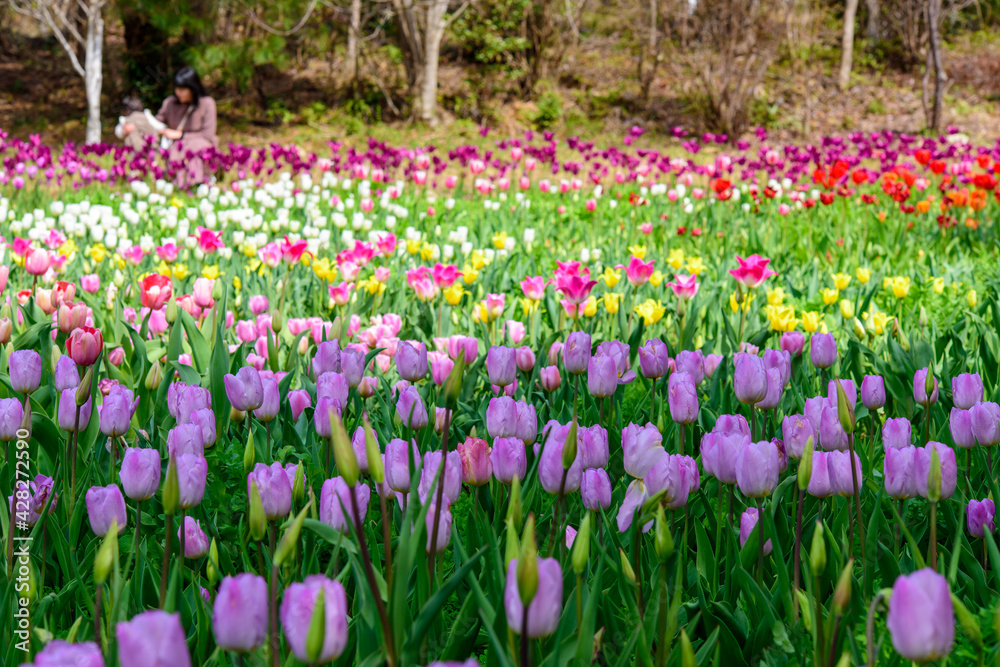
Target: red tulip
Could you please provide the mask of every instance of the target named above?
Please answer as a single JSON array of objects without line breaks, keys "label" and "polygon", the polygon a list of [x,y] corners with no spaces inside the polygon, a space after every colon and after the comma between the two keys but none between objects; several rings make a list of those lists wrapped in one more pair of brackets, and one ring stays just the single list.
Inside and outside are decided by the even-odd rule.
[{"label": "red tulip", "polygon": [[69,357],[79,366],[87,367],[93,365],[103,348],[104,343],[102,332],[98,329],[88,326],[82,326],[73,330],[66,342],[66,351]]}]

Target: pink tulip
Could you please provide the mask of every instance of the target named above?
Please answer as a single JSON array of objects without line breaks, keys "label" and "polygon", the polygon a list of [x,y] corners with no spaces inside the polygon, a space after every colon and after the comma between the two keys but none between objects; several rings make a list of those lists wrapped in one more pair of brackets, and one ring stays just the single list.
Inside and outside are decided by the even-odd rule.
[{"label": "pink tulip", "polygon": [[690,300],[697,294],[700,286],[695,275],[676,274],[675,281],[667,284],[673,291],[676,296],[683,300]]},{"label": "pink tulip", "polygon": [[766,266],[771,260],[755,254],[745,259],[737,255],[736,257],[739,267],[728,271],[738,282],[750,288],[754,288],[758,287],[768,278],[778,274]]}]

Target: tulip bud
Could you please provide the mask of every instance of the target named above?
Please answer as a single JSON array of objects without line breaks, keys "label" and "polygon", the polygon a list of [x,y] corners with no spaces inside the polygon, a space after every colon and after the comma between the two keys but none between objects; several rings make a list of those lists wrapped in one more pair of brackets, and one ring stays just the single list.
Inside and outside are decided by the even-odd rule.
[{"label": "tulip bud", "polygon": [[336,466],[348,487],[353,487],[357,482],[360,476],[360,469],[349,437],[341,419],[334,410],[330,410],[331,442]]},{"label": "tulip bud", "polygon": [[206,565],[206,573],[210,583],[214,584],[220,579],[219,564],[219,554],[216,540],[213,538],[210,545],[209,556]]},{"label": "tulip bud", "polygon": [[[20,572],[18,576],[18,586],[26,585],[24,589],[19,591],[17,597],[22,597],[32,601],[37,597],[38,589],[38,582],[36,576],[34,563],[29,560],[27,568],[27,580],[25,581],[20,578]],[[114,524],[111,528],[116,529]]]},{"label": "tulip bud", "polygon": [[851,657],[849,652],[845,651],[837,662],[836,667],[851,667]]},{"label": "tulip bud", "polygon": [[33,428],[32,427],[32,409],[30,400],[26,400],[24,404],[22,418],[19,431],[28,433],[22,440],[30,441]]},{"label": "tulip bud", "polygon": [[811,479],[814,448],[814,438],[810,435],[807,439],[798,468],[797,475],[797,485],[800,490],[805,490],[808,486]]},{"label": "tulip bud", "polygon": [[96,364],[94,364],[88,367],[76,391],[75,400],[77,406],[80,407],[84,405],[90,398],[93,375],[93,369]]},{"label": "tulip bud", "polygon": [[824,535],[823,525],[821,521],[817,521],[812,540],[810,551],[810,564],[813,574],[817,575],[825,568],[827,559]]},{"label": "tulip bud", "polygon": [[562,454],[562,463],[564,470],[570,470],[577,457],[577,437],[578,427],[575,414],[563,445]]},{"label": "tulip bud", "polygon": [[927,367],[924,385],[925,393],[928,398],[929,403],[932,402],[931,398],[933,395],[935,388],[935,381],[933,365]]},{"label": "tulip bud", "polygon": [[112,519],[111,524],[94,559],[94,576],[98,585],[103,584],[107,579],[114,564],[118,533],[117,519]]},{"label": "tulip bud", "polygon": [[313,611],[306,639],[306,654],[311,664],[318,662],[325,640],[325,628],[326,622],[325,615],[325,590],[320,586],[314,602]]},{"label": "tulip bud", "polygon": [[837,394],[838,415],[842,429],[849,435],[854,433],[856,422],[854,411],[854,406],[848,401],[846,393],[840,380],[836,378],[835,382]]},{"label": "tulip bud", "polygon": [[230,418],[232,422],[237,423],[241,423],[245,420],[246,416],[246,412],[239,410],[234,407],[231,407]]},{"label": "tulip bud", "polygon": [[852,322],[853,332],[856,337],[860,340],[864,340],[866,334],[866,330],[864,324],[856,317],[854,317]]},{"label": "tulip bud", "polygon": [[292,497],[294,502],[299,503],[304,499],[305,495],[304,473],[305,465],[300,463],[296,468],[296,472],[294,477],[294,481],[292,487]]},{"label": "tulip bud", "polygon": [[697,667],[698,664],[692,643],[683,627],[681,630],[681,667]]},{"label": "tulip bud", "polygon": [[50,372],[55,373],[58,363],[58,362],[62,355],[60,348],[56,343],[51,346],[50,359]]},{"label": "tulip bud", "polygon": [[280,333],[283,327],[283,316],[280,310],[276,308],[272,311],[271,316],[271,328],[274,333]]},{"label": "tulip bud", "polygon": [[674,553],[675,547],[671,533],[665,517],[662,504],[657,506],[656,516],[654,543],[655,552],[660,562],[664,562]]},{"label": "tulip bud", "polygon": [[573,543],[571,559],[571,563],[574,570],[577,574],[582,574],[586,567],[589,558],[590,548],[591,516],[588,512],[582,522]]},{"label": "tulip bud", "polygon": [[258,487],[255,480],[251,478],[249,490],[249,527],[252,538],[256,541],[260,541],[264,537],[266,530],[266,516],[264,512],[263,504]]},{"label": "tulip bud", "polygon": [[927,499],[932,502],[940,501],[942,488],[942,475],[941,462],[936,447],[931,446],[930,463],[927,480]]},{"label": "tulip bud", "polygon": [[852,583],[852,579],[853,559],[849,559],[842,571],[840,575],[834,592],[833,603],[833,609],[836,614],[843,614],[850,602]]},{"label": "tulip bud", "polygon": [[926,328],[928,324],[928,316],[924,306],[922,304],[919,309],[918,320],[918,326],[922,329]]},{"label": "tulip bud", "polygon": [[249,473],[255,466],[255,460],[256,452],[255,448],[253,431],[250,427],[247,439],[247,443],[245,447],[243,460],[244,466],[244,472]]},{"label": "tulip bud", "polygon": [[275,551],[274,558],[274,566],[279,567],[291,556],[295,549],[299,540],[303,524],[307,514],[312,505],[312,500],[298,513],[291,525],[284,533]]},{"label": "tulip bud", "polygon": [[170,299],[167,304],[165,315],[165,318],[168,323],[172,325],[176,320],[178,316],[178,307],[175,299]]},{"label": "tulip bud", "polygon": [[465,355],[460,353],[448,375],[442,388],[442,397],[445,404],[443,407],[450,409],[454,408],[461,394],[463,384],[465,365]]},{"label": "tulip bud", "polygon": [[510,562],[519,557],[520,546],[516,530],[511,520],[507,519],[506,523],[507,527],[506,536],[505,554],[504,565],[505,569],[509,566]]},{"label": "tulip bud", "polygon": [[534,514],[529,514],[522,534],[521,549],[516,572],[518,590],[523,606],[529,606],[535,596],[538,586],[538,575],[537,548],[535,538],[535,531]]},{"label": "tulip bud", "polygon": [[520,479],[518,475],[514,475],[511,482],[510,494],[508,506],[507,519],[515,528],[515,530],[520,530],[522,525],[522,501],[520,487]]},{"label": "tulip bud", "polygon": [[623,573],[632,584],[636,584],[636,576],[631,564],[627,556],[623,550],[619,548],[620,561]]},{"label": "tulip bud", "polygon": [[164,514],[168,516],[173,516],[176,512],[179,502],[179,486],[178,475],[174,458],[171,456],[168,462],[168,466],[165,480],[162,489],[162,502],[164,510]]},{"label": "tulip bud", "polygon": [[367,415],[363,415],[363,423],[365,438],[365,444],[366,458],[368,463],[369,473],[376,484],[381,484],[384,480],[384,468],[381,454],[374,433]]},{"label": "tulip bud", "polygon": [[805,594],[801,589],[795,589],[794,592],[798,601],[800,610],[802,614],[802,620],[807,632],[812,633],[812,614],[811,603]]},{"label": "tulip bud", "polygon": [[146,389],[149,391],[156,391],[162,382],[163,374],[162,368],[159,362],[157,360],[151,367],[146,376],[144,384]]},{"label": "tulip bud", "polygon": [[215,280],[213,286],[212,293],[212,299],[218,301],[223,297],[225,293],[225,286],[223,280]]},{"label": "tulip bud", "polygon": [[983,647],[982,632],[977,619],[973,616],[969,610],[957,595],[951,592],[951,597],[955,615],[963,631],[976,647],[981,650]]}]

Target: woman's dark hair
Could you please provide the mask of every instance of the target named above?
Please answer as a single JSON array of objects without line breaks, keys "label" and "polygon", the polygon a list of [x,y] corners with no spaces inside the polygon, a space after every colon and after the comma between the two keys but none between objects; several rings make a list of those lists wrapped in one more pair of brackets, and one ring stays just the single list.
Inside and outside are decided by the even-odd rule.
[{"label": "woman's dark hair", "polygon": [[175,88],[186,88],[191,91],[193,99],[192,103],[194,107],[198,106],[199,99],[207,94],[196,71],[191,66],[185,66],[176,73],[174,79],[174,84]]}]

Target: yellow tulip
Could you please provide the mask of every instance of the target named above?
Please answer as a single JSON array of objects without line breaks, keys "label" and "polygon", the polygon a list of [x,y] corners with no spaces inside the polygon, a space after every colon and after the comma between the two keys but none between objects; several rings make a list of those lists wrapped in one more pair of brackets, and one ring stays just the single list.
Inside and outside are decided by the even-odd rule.
[{"label": "yellow tulip", "polygon": [[683,249],[678,248],[670,251],[667,262],[675,271],[679,270],[683,265],[685,261],[685,255]]},{"label": "yellow tulip", "polygon": [[816,331],[820,325],[820,313],[813,311],[802,312],[802,323],[805,331],[811,333]]},{"label": "yellow tulip", "polygon": [[58,248],[58,254],[70,260],[77,250],[78,246],[73,239],[68,239]]},{"label": "yellow tulip", "polygon": [[659,287],[662,285],[664,278],[662,272],[657,270],[653,272],[650,277],[650,283],[655,287]]},{"label": "yellow tulip", "polygon": [[[733,313],[738,313],[740,308],[739,296],[735,293],[730,294],[729,304]],[[744,300],[742,304],[744,312],[749,312],[751,304],[754,298],[754,294],[752,292],[744,295]]]},{"label": "yellow tulip", "polygon": [[870,314],[869,321],[871,327],[878,336],[884,333],[886,325],[890,322],[890,317],[884,312],[876,311]]},{"label": "yellow tulip", "polygon": [[186,265],[178,263],[173,266],[172,271],[174,279],[182,280],[186,278],[190,273]]},{"label": "yellow tulip", "polygon": [[583,314],[588,317],[592,317],[596,314],[597,310],[597,301],[595,296],[591,295],[585,303],[584,305]]},{"label": "yellow tulip", "polygon": [[633,245],[628,247],[629,252],[641,260],[644,260],[647,252],[647,247],[643,245]]},{"label": "yellow tulip", "polygon": [[621,278],[621,272],[615,270],[610,267],[606,267],[600,277],[609,288],[613,288],[617,285]]},{"label": "yellow tulip", "polygon": [[420,254],[421,258],[425,261],[430,261],[433,257],[433,248],[430,244],[424,243],[420,250]]},{"label": "yellow tulip", "polygon": [[871,269],[866,267],[858,267],[855,274],[860,284],[866,284],[870,281],[871,275]]},{"label": "yellow tulip", "polygon": [[966,295],[966,300],[969,308],[971,309],[977,307],[978,300],[977,293],[975,289],[970,289]]},{"label": "yellow tulip", "polygon": [[477,272],[487,265],[485,254],[481,249],[474,249],[471,255],[471,260],[472,266]]},{"label": "yellow tulip", "polygon": [[492,236],[492,240],[493,246],[497,249],[504,249],[506,245],[508,236],[504,230]]},{"label": "yellow tulip", "polygon": [[851,276],[847,274],[843,273],[837,273],[833,275],[833,281],[835,286],[837,290],[841,290],[845,289],[849,284],[851,280]]},{"label": "yellow tulip", "polygon": [[367,293],[374,295],[380,294],[384,292],[386,288],[385,284],[373,278],[358,281],[358,288],[367,291]]},{"label": "yellow tulip", "polygon": [[171,198],[170,205],[171,206],[178,209],[183,208],[184,204],[182,200],[175,196]]},{"label": "yellow tulip", "polygon": [[470,264],[466,263],[463,268],[462,275],[463,281],[468,285],[470,285],[475,282],[475,281],[478,276],[478,270],[474,269]]},{"label": "yellow tulip", "polygon": [[693,258],[688,258],[687,261],[686,267],[689,273],[693,275],[700,275],[706,267],[700,257],[695,257]]},{"label": "yellow tulip", "polygon": [[523,311],[526,316],[531,315],[538,309],[540,302],[525,297],[521,297],[519,300]]},{"label": "yellow tulip", "polygon": [[899,299],[905,298],[908,294],[912,280],[908,277],[893,277],[890,282],[890,286],[895,297]]},{"label": "yellow tulip", "polygon": [[793,306],[769,305],[765,307],[765,314],[769,321],[770,326],[772,330],[782,332],[793,331],[801,321],[795,317],[795,311]]},{"label": "yellow tulip", "polygon": [[831,305],[837,301],[839,297],[839,291],[836,289],[827,288],[823,288],[821,291],[822,298],[825,305]]},{"label": "yellow tulip", "polygon": [[109,254],[103,243],[97,243],[90,247],[87,254],[94,263],[100,264]]},{"label": "yellow tulip", "polygon": [[472,313],[473,322],[480,323],[478,322],[489,323],[489,318],[488,312],[483,302],[479,302],[474,305]]},{"label": "yellow tulip", "polygon": [[945,287],[945,283],[943,277],[932,277],[933,291],[937,294],[943,294]]},{"label": "yellow tulip", "polygon": [[604,306],[608,313],[615,314],[619,312],[620,301],[621,295],[614,292],[609,292],[604,294],[603,300]]},{"label": "yellow tulip", "polygon": [[464,288],[461,282],[456,281],[451,286],[444,290],[444,296],[449,305],[454,306],[458,305],[464,293]]},{"label": "yellow tulip", "polygon": [[854,313],[855,311],[853,303],[846,299],[841,299],[839,303],[839,309],[842,316],[845,320],[854,317]]},{"label": "yellow tulip", "polygon": [[218,278],[220,274],[218,265],[214,265],[210,266],[206,266],[202,268],[201,275],[206,278],[210,280],[214,280]]},{"label": "yellow tulip", "polygon": [[169,265],[165,262],[161,260],[159,264],[154,268],[153,272],[162,274],[168,276],[172,273]]},{"label": "yellow tulip", "polygon": [[767,290],[767,301],[770,306],[778,306],[782,305],[785,294],[783,287],[775,287],[777,288]]},{"label": "yellow tulip", "polygon": [[658,301],[652,299],[648,299],[635,307],[635,313],[641,316],[647,327],[660,321],[667,309]]},{"label": "yellow tulip", "polygon": [[238,292],[241,290],[242,282],[238,276],[234,276],[232,280],[232,282],[234,289]]},{"label": "yellow tulip", "polygon": [[407,239],[406,242],[406,246],[407,252],[411,255],[415,255],[420,251],[421,243],[419,240],[413,239]]}]

